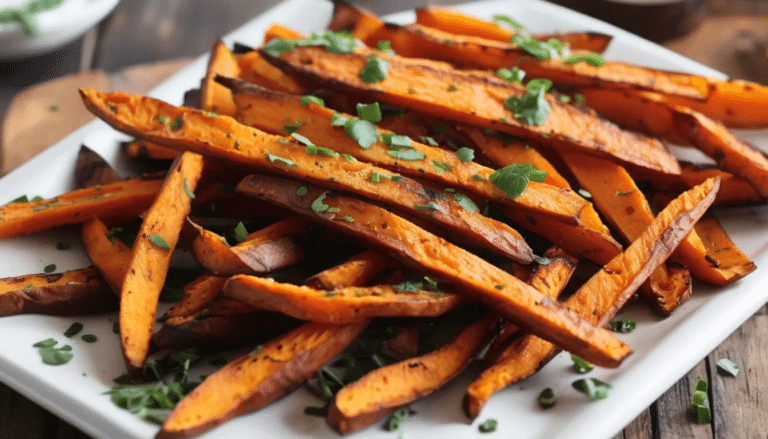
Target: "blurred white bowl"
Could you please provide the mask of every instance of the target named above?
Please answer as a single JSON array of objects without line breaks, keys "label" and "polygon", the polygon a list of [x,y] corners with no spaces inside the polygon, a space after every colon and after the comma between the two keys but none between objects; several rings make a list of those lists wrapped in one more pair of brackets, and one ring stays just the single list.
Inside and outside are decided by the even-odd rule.
[{"label": "blurred white bowl", "polygon": [[[0,23],[0,60],[19,59],[39,55],[50,52],[71,42],[83,35],[114,9],[119,0],[63,0],[61,5],[53,9],[36,13],[33,17],[36,22],[38,31],[35,35],[29,36],[20,24],[14,22],[8,23]],[[27,4],[29,0],[0,0],[0,10],[10,7],[18,7]]]}]

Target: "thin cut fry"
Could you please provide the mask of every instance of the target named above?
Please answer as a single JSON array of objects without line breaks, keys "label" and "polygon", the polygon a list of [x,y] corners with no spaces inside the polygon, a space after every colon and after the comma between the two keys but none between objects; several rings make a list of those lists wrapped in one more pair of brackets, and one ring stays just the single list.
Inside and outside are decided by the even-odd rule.
[{"label": "thin cut fry", "polygon": [[85,251],[92,262],[100,271],[114,293],[119,296],[132,254],[131,248],[112,234],[105,224],[99,218],[94,218],[83,223],[81,230],[81,238]]},{"label": "thin cut fry", "polygon": [[[428,65],[422,62],[362,49],[352,53],[335,54],[316,47],[298,47],[277,57],[261,50],[262,56],[290,75],[318,82],[339,91],[370,99],[376,99],[391,105],[408,107],[434,116],[493,129],[537,141],[542,144],[563,150],[579,150],[666,173],[679,174],[679,167],[675,159],[659,141],[636,134],[624,132],[614,125],[599,119],[594,113],[563,104],[553,96],[544,97],[551,109],[546,121],[539,125],[530,125],[516,119],[514,113],[505,107],[504,101],[511,96],[521,98],[528,92],[525,87],[492,78],[488,75],[462,72],[442,66]],[[387,76],[381,81],[370,84],[361,80],[358,75],[371,55],[388,61]]]},{"label": "thin cut fry", "polygon": [[91,186],[108,184],[116,182],[121,179],[115,170],[96,152],[84,145],[81,145],[78,155],[77,162],[75,168],[75,176],[78,189]]},{"label": "thin cut fry", "polygon": [[589,361],[608,367],[617,367],[630,349],[606,329],[585,325],[578,319],[573,319],[570,312],[528,285],[482,259],[426,231],[383,209],[350,197],[332,194],[320,188],[308,186],[304,196],[295,194],[301,183],[279,178],[251,175],[238,184],[238,191],[288,207],[297,212],[395,252],[401,257],[421,266],[423,270],[446,280],[484,303],[499,314],[514,321],[522,327],[568,348]]},{"label": "thin cut fry", "polygon": [[461,302],[462,298],[456,294],[431,292],[422,290],[402,292],[390,286],[349,287],[327,291],[319,290],[309,287],[276,282],[272,279],[243,275],[235,275],[228,280],[223,289],[224,295],[260,309],[279,312],[301,320],[334,324],[347,324],[364,321],[376,317],[433,317],[445,314]]},{"label": "thin cut fry", "polygon": [[328,408],[327,423],[341,434],[349,433],[366,427],[399,408],[431,393],[461,372],[488,340],[497,324],[498,316],[490,314],[462,330],[452,341],[437,350],[430,353],[381,367],[370,372],[358,380],[345,386],[338,392]]},{"label": "thin cut fry", "polygon": [[328,290],[332,290],[349,285],[362,286],[366,285],[377,276],[381,274],[391,266],[392,262],[390,257],[380,252],[372,250],[368,250],[355,256],[343,263],[325,270],[310,277],[305,281],[306,285],[319,289]]},{"label": "thin cut fry", "polygon": [[[482,241],[482,246],[491,245],[511,258],[523,262],[532,260],[530,249],[513,229],[494,221],[494,227],[488,227],[489,222],[480,215],[469,211],[446,197],[429,193],[424,187],[410,179],[393,176],[390,171],[363,162],[351,161],[341,156],[328,156],[310,153],[298,140],[271,135],[241,124],[226,116],[217,116],[184,107],[175,107],[152,98],[116,93],[102,93],[91,90],[80,90],[89,109],[119,130],[182,150],[188,150],[252,167],[265,172],[288,175],[339,189],[353,192],[381,202],[387,202],[409,213],[472,236]],[[160,121],[181,121],[181,125],[177,130]],[[436,204],[439,209],[420,209],[415,206]],[[375,173],[381,178],[372,178]]]},{"label": "thin cut fry", "polygon": [[50,274],[34,274],[0,279],[0,316],[5,316],[28,313],[54,315],[73,315],[111,311],[117,308],[117,301],[96,267],[91,266],[85,268]]},{"label": "thin cut fry", "polygon": [[[718,179],[711,179],[680,196],[666,207],[640,237],[621,254],[607,264],[566,301],[565,305],[598,326],[606,325],[653,270],[666,259],[715,199],[719,183]],[[557,347],[535,336],[527,335],[514,341],[496,360],[494,365],[484,371],[468,388],[464,400],[465,411],[471,419],[477,417],[484,405],[496,391],[510,384],[533,374],[546,364],[558,351]]]},{"label": "thin cut fry", "polygon": [[186,437],[206,431],[238,415],[258,409],[283,396],[302,383],[324,365],[345,349],[360,334],[368,322],[364,322],[345,326],[316,323],[307,323],[258,347],[253,351],[231,362],[215,373],[209,376],[194,390],[178,403],[166,420],[156,438],[165,439]]},{"label": "thin cut fry", "polygon": [[75,190],[53,198],[36,201],[10,203],[0,207],[0,238],[15,236],[36,232],[63,225],[80,223],[95,217],[101,218],[106,221],[112,219],[123,221],[134,219],[150,206],[162,183],[160,180],[151,180],[131,179],[105,185]]},{"label": "thin cut fry", "polygon": [[133,374],[140,373],[148,355],[159,296],[165,280],[173,251],[177,244],[184,220],[190,211],[191,199],[188,192],[193,191],[202,172],[203,162],[202,156],[192,153],[180,153],[170,170],[152,206],[146,214],[133,246],[133,255],[121,288],[120,319],[120,335],[124,359],[129,373]]}]

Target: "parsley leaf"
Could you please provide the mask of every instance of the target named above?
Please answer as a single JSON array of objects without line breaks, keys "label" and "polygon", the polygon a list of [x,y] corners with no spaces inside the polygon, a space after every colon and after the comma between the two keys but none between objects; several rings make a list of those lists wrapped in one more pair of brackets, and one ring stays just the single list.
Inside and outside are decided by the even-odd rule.
[{"label": "parsley leaf", "polygon": [[359,117],[361,119],[374,123],[380,122],[382,118],[382,113],[378,101],[370,104],[364,104],[358,103],[356,106],[356,110]]},{"label": "parsley leaf", "polygon": [[385,60],[372,55],[367,58],[366,64],[359,73],[359,78],[366,83],[375,83],[384,80],[387,76],[389,66],[389,62]]},{"label": "parsley leaf", "polygon": [[583,61],[592,66],[598,67],[602,65],[606,62],[604,58],[599,54],[592,52],[588,52],[590,53],[579,54],[568,57],[565,61],[567,63],[575,63]]},{"label": "parsley leaf", "polygon": [[531,163],[522,163],[520,164],[513,164],[497,170],[489,176],[488,180],[504,192],[508,197],[515,198],[520,196],[528,185],[529,180],[540,181],[539,179],[546,176],[546,172],[535,169]]},{"label": "parsley leaf", "polygon": [[496,75],[498,77],[512,83],[522,83],[526,73],[522,70],[516,66],[511,69],[505,68],[501,68],[497,70]]},{"label": "parsley leaf", "polygon": [[351,119],[347,119],[343,125],[345,130],[349,137],[356,141],[361,147],[367,149],[376,142],[378,135],[375,125],[367,120]]},{"label": "parsley leaf", "polygon": [[721,375],[736,377],[740,371],[740,367],[736,363],[729,359],[725,358],[718,360],[716,364],[718,373]]},{"label": "parsley leaf", "polygon": [[164,239],[164,238],[159,235],[155,234],[151,234],[153,235],[148,235],[147,238],[153,245],[163,250],[170,250],[170,246],[169,245]]},{"label": "parsley leaf", "polygon": [[387,154],[397,159],[408,161],[416,161],[421,160],[425,158],[425,154],[423,152],[411,149],[404,149],[400,150],[391,150],[387,151]]},{"label": "parsley leaf", "polygon": [[474,150],[468,147],[460,147],[455,153],[455,154],[462,162],[467,163],[471,162],[474,158]]},{"label": "parsley leaf", "polygon": [[612,387],[609,383],[604,382],[595,378],[585,378],[573,382],[572,385],[575,389],[587,395],[591,401],[601,400],[607,398]]},{"label": "parsley leaf", "polygon": [[318,97],[311,95],[305,95],[300,98],[300,101],[301,105],[305,105],[306,106],[310,104],[310,103],[314,103],[321,106],[325,106],[324,100]]},{"label": "parsley leaf", "polygon": [[571,358],[573,362],[574,369],[579,373],[587,373],[593,370],[594,366],[590,363],[583,359],[571,353]]},{"label": "parsley leaf", "polygon": [[508,26],[515,31],[519,31],[524,29],[523,25],[517,21],[506,15],[501,14],[497,14],[492,16],[492,20],[498,25],[500,24],[504,24]]},{"label": "parsley leaf", "polygon": [[517,96],[510,96],[504,100],[504,104],[505,108],[511,111],[516,119],[520,120],[529,125],[541,125],[547,120],[551,111],[551,108],[545,97],[546,95],[546,83],[538,82],[533,84],[539,88],[529,88],[525,95],[521,97]]},{"label": "parsley leaf", "polygon": [[557,400],[552,389],[550,388],[545,388],[540,394],[538,398],[538,402],[539,406],[543,409],[548,409],[554,407],[556,404]]},{"label": "parsley leaf", "polygon": [[351,53],[356,46],[356,42],[352,36],[345,32],[334,32],[328,31],[321,34],[313,33],[310,37],[301,39],[289,40],[278,38],[272,40],[263,46],[264,51],[273,56],[277,56],[290,51],[297,47],[304,46],[320,46],[325,48],[328,52],[335,53]]}]

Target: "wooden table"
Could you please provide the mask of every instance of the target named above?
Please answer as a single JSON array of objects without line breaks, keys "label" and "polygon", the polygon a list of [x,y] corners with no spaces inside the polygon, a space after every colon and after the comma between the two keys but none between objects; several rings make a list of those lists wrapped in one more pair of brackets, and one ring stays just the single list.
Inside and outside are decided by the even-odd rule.
[{"label": "wooden table", "polygon": [[[201,0],[123,0],[112,15],[87,36],[52,54],[19,62],[0,62],[0,121],[4,117],[13,97],[25,87],[75,72],[99,69],[109,73],[108,80],[133,84],[147,89],[163,75],[154,63],[171,60],[164,67],[182,65],[185,60],[207,51],[214,39],[269,8],[273,2],[265,0],[247,2],[231,1],[206,2]],[[768,431],[768,363],[764,360],[768,347],[768,306],[758,312],[631,423],[617,438],[631,439],[718,438],[765,438]],[[669,48],[734,76],[764,82],[768,82],[768,60],[765,56],[768,39],[768,17],[754,14],[722,15],[726,2],[716,1],[718,15],[709,15],[699,29],[686,37],[664,43]],[[0,383],[0,438],[78,439],[89,437],[6,386]],[[710,425],[697,425],[689,420],[688,412],[695,383],[698,378],[706,379],[711,385],[714,422]],[[424,3],[410,0],[381,2],[362,0],[358,3],[381,15]],[[727,357],[741,365],[742,371],[737,378],[723,378],[715,372],[715,361]],[[142,63],[146,71],[126,75],[124,68]],[[733,3],[743,7],[745,1]]]}]

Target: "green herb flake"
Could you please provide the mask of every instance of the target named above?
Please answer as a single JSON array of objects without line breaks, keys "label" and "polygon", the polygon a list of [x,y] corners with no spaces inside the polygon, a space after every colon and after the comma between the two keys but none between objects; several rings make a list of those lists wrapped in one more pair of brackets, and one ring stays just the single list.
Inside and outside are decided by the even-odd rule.
[{"label": "green herb flake", "polygon": [[571,353],[571,359],[573,362],[573,366],[576,371],[583,374],[591,371],[594,367],[594,365],[579,357]]},{"label": "green herb flake", "polygon": [[540,125],[546,122],[552,109],[544,96],[546,96],[545,84],[541,84],[539,88],[535,89],[528,89],[527,93],[522,97],[516,96],[510,96],[504,100],[504,104],[505,108],[511,111],[515,118],[529,125]]},{"label": "green herb flake", "polygon": [[392,47],[391,42],[390,40],[379,40],[376,46],[378,51],[391,55],[394,55],[395,53]]},{"label": "green herb flake", "polygon": [[327,411],[325,407],[307,406],[304,410],[304,414],[309,416],[326,417]]},{"label": "green herb flake", "polygon": [[385,60],[372,55],[367,58],[366,63],[359,73],[359,78],[366,83],[376,83],[384,80],[387,76],[387,72],[390,64]]},{"label": "green herb flake", "polygon": [[56,264],[49,264],[45,266],[43,270],[46,273],[51,273],[55,272],[57,268]]},{"label": "green herb flake", "polygon": [[557,400],[552,389],[550,388],[546,388],[538,395],[538,402],[539,406],[543,409],[547,409],[551,408],[555,406],[557,402]]},{"label": "green herb flake", "polygon": [[169,123],[169,127],[173,130],[178,130],[183,127],[184,122],[183,117],[184,116],[179,116],[178,118]]},{"label": "green herb flake", "polygon": [[347,119],[343,125],[346,133],[356,142],[363,148],[366,149],[375,143],[378,137],[378,133],[374,124],[366,120],[354,119]]},{"label": "green herb flake", "polygon": [[354,218],[351,216],[347,215],[343,217],[342,220],[348,223],[352,223],[354,222]]},{"label": "green herb flake", "polygon": [[460,206],[466,210],[475,213],[479,213],[479,208],[473,200],[469,197],[463,194],[459,193],[454,193],[454,201]]},{"label": "green herb flake", "polygon": [[148,235],[147,238],[151,244],[152,243],[155,246],[163,250],[170,250],[170,246],[169,245],[165,240],[165,239],[160,236],[156,234],[151,234],[153,235]]},{"label": "green herb flake", "polygon": [[299,120],[297,120],[294,124],[288,125],[286,125],[282,127],[283,131],[287,132],[288,133],[293,133],[299,130],[306,122]]},{"label": "green herb flake", "polygon": [[195,195],[192,191],[189,186],[189,182],[187,178],[184,178],[183,183],[183,189],[186,195],[191,199],[195,199]]},{"label": "green herb flake", "polygon": [[474,174],[470,177],[474,180],[477,181],[484,181],[486,180],[485,177],[482,176],[478,174]]},{"label": "green herb flake", "polygon": [[461,84],[460,82],[455,82],[455,83],[450,85],[448,89],[449,92],[454,92],[458,90],[458,86],[462,85]]},{"label": "green herb flake", "polygon": [[581,196],[585,198],[590,199],[592,198],[592,194],[589,192],[583,189],[578,189],[577,191]]},{"label": "green herb flake", "polygon": [[420,139],[422,142],[430,146],[439,146],[439,145],[432,137],[428,136],[421,136]]},{"label": "green herb flake", "polygon": [[56,243],[56,249],[59,250],[68,250],[72,249],[72,245],[70,242],[60,241]]},{"label": "green herb flake", "polygon": [[331,116],[330,120],[330,124],[333,126],[344,126],[349,119],[349,118],[346,117],[337,112],[336,112]]},{"label": "green herb flake", "polygon": [[370,181],[374,183],[379,183],[382,175],[375,171],[373,171],[370,178]]},{"label": "green herb flake", "polygon": [[498,426],[498,421],[494,419],[488,419],[482,423],[478,425],[478,430],[482,433],[490,433],[496,431],[496,430]]},{"label": "green herb flake", "polygon": [[380,140],[391,148],[396,149],[401,149],[412,148],[412,141],[408,136],[391,133],[387,133],[380,136]]},{"label": "green herb flake", "polygon": [[450,171],[453,169],[451,165],[449,163],[445,162],[440,162],[438,161],[433,159],[432,162],[433,167],[438,174],[441,174],[445,172]]},{"label": "green herb flake", "polygon": [[81,336],[81,338],[82,340],[89,343],[92,343],[97,341],[97,336],[92,334],[85,334]]},{"label": "green herb flake", "polygon": [[419,204],[415,204],[414,207],[417,210],[440,210],[440,207],[433,201],[431,201],[424,205]]},{"label": "green herb flake", "polygon": [[572,64],[570,63],[585,62],[592,66],[598,67],[602,65],[606,62],[604,58],[599,54],[592,52],[587,53],[579,54],[568,57],[565,59],[565,63]]},{"label": "green herb flake", "polygon": [[423,152],[411,149],[404,149],[400,150],[391,150],[387,151],[387,154],[397,159],[408,161],[416,161],[421,160],[425,158],[425,154]]},{"label": "green herb flake", "polygon": [[244,241],[248,234],[247,230],[242,222],[239,222],[236,226],[234,230],[234,235],[236,242],[240,243]]},{"label": "green herb flake", "polygon": [[50,348],[54,346],[58,343],[55,339],[51,338],[50,338],[37,342],[32,345],[33,347],[42,348]]},{"label": "green herb flake", "polygon": [[573,382],[572,385],[575,389],[587,395],[590,400],[593,401],[599,400],[607,398],[612,387],[609,383],[604,382],[595,378],[584,378]]},{"label": "green herb flake", "polygon": [[692,400],[692,409],[695,421],[699,424],[710,424],[712,420],[711,417],[711,412],[708,397],[708,385],[707,381],[698,378]]},{"label": "green herb flake", "polygon": [[158,120],[161,124],[165,124],[167,121],[167,117],[165,116],[158,116]]},{"label": "green herb flake", "polygon": [[13,203],[26,203],[30,201],[27,195],[22,195],[10,201],[8,204]]},{"label": "green herb flake", "polygon": [[404,419],[416,413],[409,408],[401,408],[396,411],[392,414],[384,426],[387,431],[394,431],[399,429]]},{"label": "green herb flake", "polygon": [[494,288],[498,290],[503,290],[504,287],[501,285],[495,285]]},{"label": "green herb flake", "polygon": [[739,374],[740,368],[736,363],[729,359],[725,358],[716,361],[717,372],[721,375],[735,377]]},{"label": "green herb flake", "polygon": [[354,157],[348,154],[341,154],[342,158],[347,161],[353,163],[357,161]]},{"label": "green herb flake", "polygon": [[303,197],[304,196],[308,193],[308,188],[304,186],[302,186],[298,188],[296,192],[296,195]]},{"label": "green herb flake", "polygon": [[268,153],[267,152],[267,157],[270,161],[272,163],[277,163],[285,165],[291,167],[299,167],[299,165],[293,161],[292,160]]},{"label": "green herb flake", "polygon": [[540,181],[547,176],[545,171],[536,170],[531,163],[521,163],[519,164],[513,164],[497,170],[489,176],[489,181],[495,185],[507,195],[512,198],[516,198],[521,195],[527,186],[530,180]]},{"label": "green herb flake", "polygon": [[454,153],[462,162],[467,163],[471,162],[475,158],[474,154],[474,150],[468,147],[461,147]]},{"label": "green herb flake", "polygon": [[535,259],[535,262],[539,264],[540,265],[548,265],[552,260],[548,258],[544,257],[540,257]]},{"label": "green herb flake", "polygon": [[310,37],[293,40],[287,40],[279,38],[274,39],[263,46],[263,50],[274,57],[289,52],[297,47],[304,46],[320,46],[329,52],[334,53],[351,53],[354,49],[356,45],[355,39],[347,32],[336,32],[328,31],[321,34],[313,33]]},{"label": "green herb flake", "polygon": [[311,208],[314,212],[321,213],[328,211],[330,207],[324,203],[325,198],[330,192],[326,191],[316,198],[311,204]]},{"label": "green herb flake", "polygon": [[492,16],[492,20],[498,25],[502,24],[507,26],[513,30],[520,31],[524,29],[523,25],[517,21],[506,15],[501,14],[497,14]]},{"label": "green herb flake", "polygon": [[382,121],[382,112],[380,106],[378,102],[372,102],[374,103],[366,104],[358,103],[356,106],[356,111],[359,118],[368,121],[372,123],[376,123]]},{"label": "green herb flake", "polygon": [[633,193],[635,191],[631,190],[626,190],[628,191],[621,191],[616,193],[615,195],[618,196],[625,196]]},{"label": "green herb flake", "polygon": [[312,142],[306,137],[298,133],[291,133],[291,137],[298,141],[300,143],[306,146],[314,146],[314,143]]},{"label": "green herb flake", "polygon": [[83,323],[75,322],[70,325],[70,326],[64,333],[63,335],[69,338],[71,338],[78,334],[84,327]]},{"label": "green herb flake", "polygon": [[310,95],[305,95],[300,98],[300,104],[306,106],[312,103],[325,107],[325,105],[324,100],[318,97]]},{"label": "green herb flake", "polygon": [[628,333],[634,331],[636,328],[636,322],[629,318],[627,317],[621,319],[612,321],[610,323],[610,329],[615,332]]},{"label": "green herb flake", "polygon": [[48,107],[51,112],[55,112],[59,110],[60,108],[59,104],[57,103],[53,103],[48,106],[50,107]]},{"label": "green herb flake", "polygon": [[522,83],[527,73],[516,66],[511,69],[505,68],[501,68],[496,71],[496,76],[502,79],[512,83]]},{"label": "green herb flake", "polygon": [[263,351],[263,347],[262,345],[258,345],[257,347],[252,350],[249,354],[251,356],[256,356],[260,355]]}]

